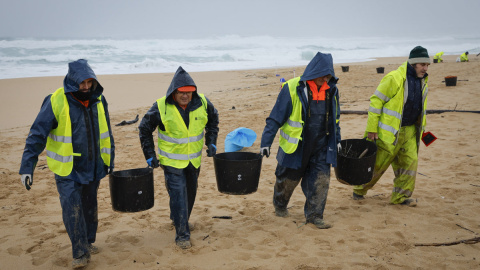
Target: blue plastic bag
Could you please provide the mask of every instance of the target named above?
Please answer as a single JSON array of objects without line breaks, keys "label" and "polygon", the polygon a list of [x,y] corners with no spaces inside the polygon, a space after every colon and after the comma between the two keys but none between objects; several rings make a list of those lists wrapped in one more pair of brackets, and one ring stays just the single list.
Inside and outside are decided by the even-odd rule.
[{"label": "blue plastic bag", "polygon": [[225,141],[225,152],[233,152],[241,150],[244,147],[248,147],[252,146],[255,141],[257,137],[256,133],[252,130],[247,128],[241,127],[240,127],[231,132],[226,136]]}]

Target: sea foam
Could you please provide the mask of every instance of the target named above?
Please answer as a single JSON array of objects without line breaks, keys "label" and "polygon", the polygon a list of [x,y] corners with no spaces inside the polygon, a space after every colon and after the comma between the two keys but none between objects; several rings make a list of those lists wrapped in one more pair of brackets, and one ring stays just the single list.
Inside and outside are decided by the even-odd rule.
[{"label": "sea foam", "polygon": [[331,53],[335,63],[341,63],[367,61],[377,57],[387,57],[406,56],[413,47],[421,45],[427,48],[431,56],[440,51],[444,51],[446,55],[462,53],[469,50],[471,54],[479,52],[480,38],[454,38],[450,37],[417,39],[409,38],[366,37],[356,38],[296,38],[261,36],[253,37],[226,36],[197,39],[142,39],[138,40],[88,39],[76,40],[54,39],[0,39],[0,79],[45,76],[64,76],[67,71],[67,63],[82,58],[88,60],[96,74],[118,74],[175,72],[179,65],[190,71],[208,71],[270,68],[306,65],[317,52]]}]

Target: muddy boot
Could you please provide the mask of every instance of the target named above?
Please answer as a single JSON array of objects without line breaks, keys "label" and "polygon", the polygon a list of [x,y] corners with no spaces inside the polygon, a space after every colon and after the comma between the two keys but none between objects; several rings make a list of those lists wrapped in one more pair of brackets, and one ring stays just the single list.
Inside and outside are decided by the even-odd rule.
[{"label": "muddy boot", "polygon": [[400,205],[405,205],[410,207],[414,207],[418,205],[417,204],[416,200],[412,199],[408,199],[404,200],[401,204],[400,202]]},{"label": "muddy boot", "polygon": [[279,217],[287,217],[289,214],[288,210],[285,208],[283,208],[275,207],[275,215]]},{"label": "muddy boot", "polygon": [[72,263],[72,268],[75,269],[81,268],[86,267],[90,259],[90,254],[85,254],[80,257],[73,260]]},{"label": "muddy boot", "polygon": [[192,247],[191,242],[188,240],[178,240],[180,241],[176,241],[176,245],[183,249],[188,249]]},{"label": "muddy boot", "polygon": [[326,223],[323,219],[319,218],[315,218],[311,223],[315,225],[317,228],[322,229],[327,229],[332,227],[332,225],[328,223]]},{"label": "muddy boot", "polygon": [[355,200],[362,200],[366,198],[362,195],[359,195],[354,192],[353,193],[352,197],[354,201]]},{"label": "muddy boot", "polygon": [[99,252],[99,248],[95,246],[91,245],[93,244],[88,244],[87,249],[88,250],[90,254],[98,254]]}]

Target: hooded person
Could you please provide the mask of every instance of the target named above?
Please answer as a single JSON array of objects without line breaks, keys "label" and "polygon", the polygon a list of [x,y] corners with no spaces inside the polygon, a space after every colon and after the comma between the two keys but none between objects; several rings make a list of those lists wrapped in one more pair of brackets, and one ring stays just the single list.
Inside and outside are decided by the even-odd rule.
[{"label": "hooded person", "polygon": [[95,242],[98,225],[97,191],[101,179],[114,170],[114,141],[111,129],[107,102],[103,94],[103,88],[86,60],[81,59],[70,63],[68,73],[65,78],[62,87],[46,97],[28,135],[22,158],[20,172],[22,183],[28,191],[33,183],[34,172],[39,156],[46,147],[47,163],[50,170],[54,172],[57,189],[60,196],[60,200],[64,225],[71,241],[73,259],[72,266],[76,268],[86,266],[92,254],[98,253],[98,248],[91,244]]},{"label": "hooded person", "polygon": [[339,121],[340,116],[339,95],[336,84],[338,80],[334,73],[332,54],[325,54],[318,52],[307,66],[303,75],[289,80],[284,83],[266,123],[262,136],[260,153],[268,157],[270,153],[270,149],[277,132],[280,128],[280,138],[277,159],[278,163],[275,171],[276,179],[273,197],[273,203],[276,215],[282,217],[288,216],[287,206],[294,190],[300,181],[306,200],[304,207],[304,213],[307,223],[313,223],[317,228],[326,229],[332,226],[323,220],[330,180],[330,166],[336,166],[336,158],[341,139]]},{"label": "hooded person", "polygon": [[396,205],[417,206],[417,201],[411,198],[414,191],[417,171],[419,143],[425,130],[428,87],[428,76],[427,71],[430,64],[430,60],[427,50],[421,46],[417,46],[411,50],[408,59],[398,69],[388,73],[383,77],[374,93],[370,98],[370,104],[365,135],[370,140],[375,142],[377,146],[376,158],[372,180],[368,183],[353,187],[353,200],[364,200],[368,190],[372,189],[391,164],[394,172],[393,188],[390,203]]},{"label": "hooded person", "polygon": [[[216,153],[216,144],[218,133],[218,113],[211,102],[202,94],[198,93],[196,85],[192,78],[183,68],[179,67],[174,76],[165,96],[157,100],[144,116],[139,126],[139,135],[142,149],[148,165],[154,168],[161,166],[164,172],[165,180],[170,199],[170,218],[173,222],[176,230],[175,242],[178,246],[185,249],[191,247],[190,236],[191,225],[188,223],[195,201],[201,162],[203,144],[207,145],[207,155],[212,158]],[[152,134],[157,128],[158,136],[158,160]]]}]

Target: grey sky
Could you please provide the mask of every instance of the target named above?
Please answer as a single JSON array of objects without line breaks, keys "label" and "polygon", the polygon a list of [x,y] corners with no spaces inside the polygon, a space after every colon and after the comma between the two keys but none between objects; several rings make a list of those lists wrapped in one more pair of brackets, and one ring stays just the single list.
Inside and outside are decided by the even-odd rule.
[{"label": "grey sky", "polygon": [[241,0],[237,1],[223,0],[107,0],[0,0],[0,37],[32,38],[194,38],[229,35],[252,36],[262,35],[279,36],[324,36],[343,37],[396,36],[403,37],[480,36],[480,1],[454,0],[404,0],[400,1],[380,0],[333,0],[329,1],[317,0]]}]

